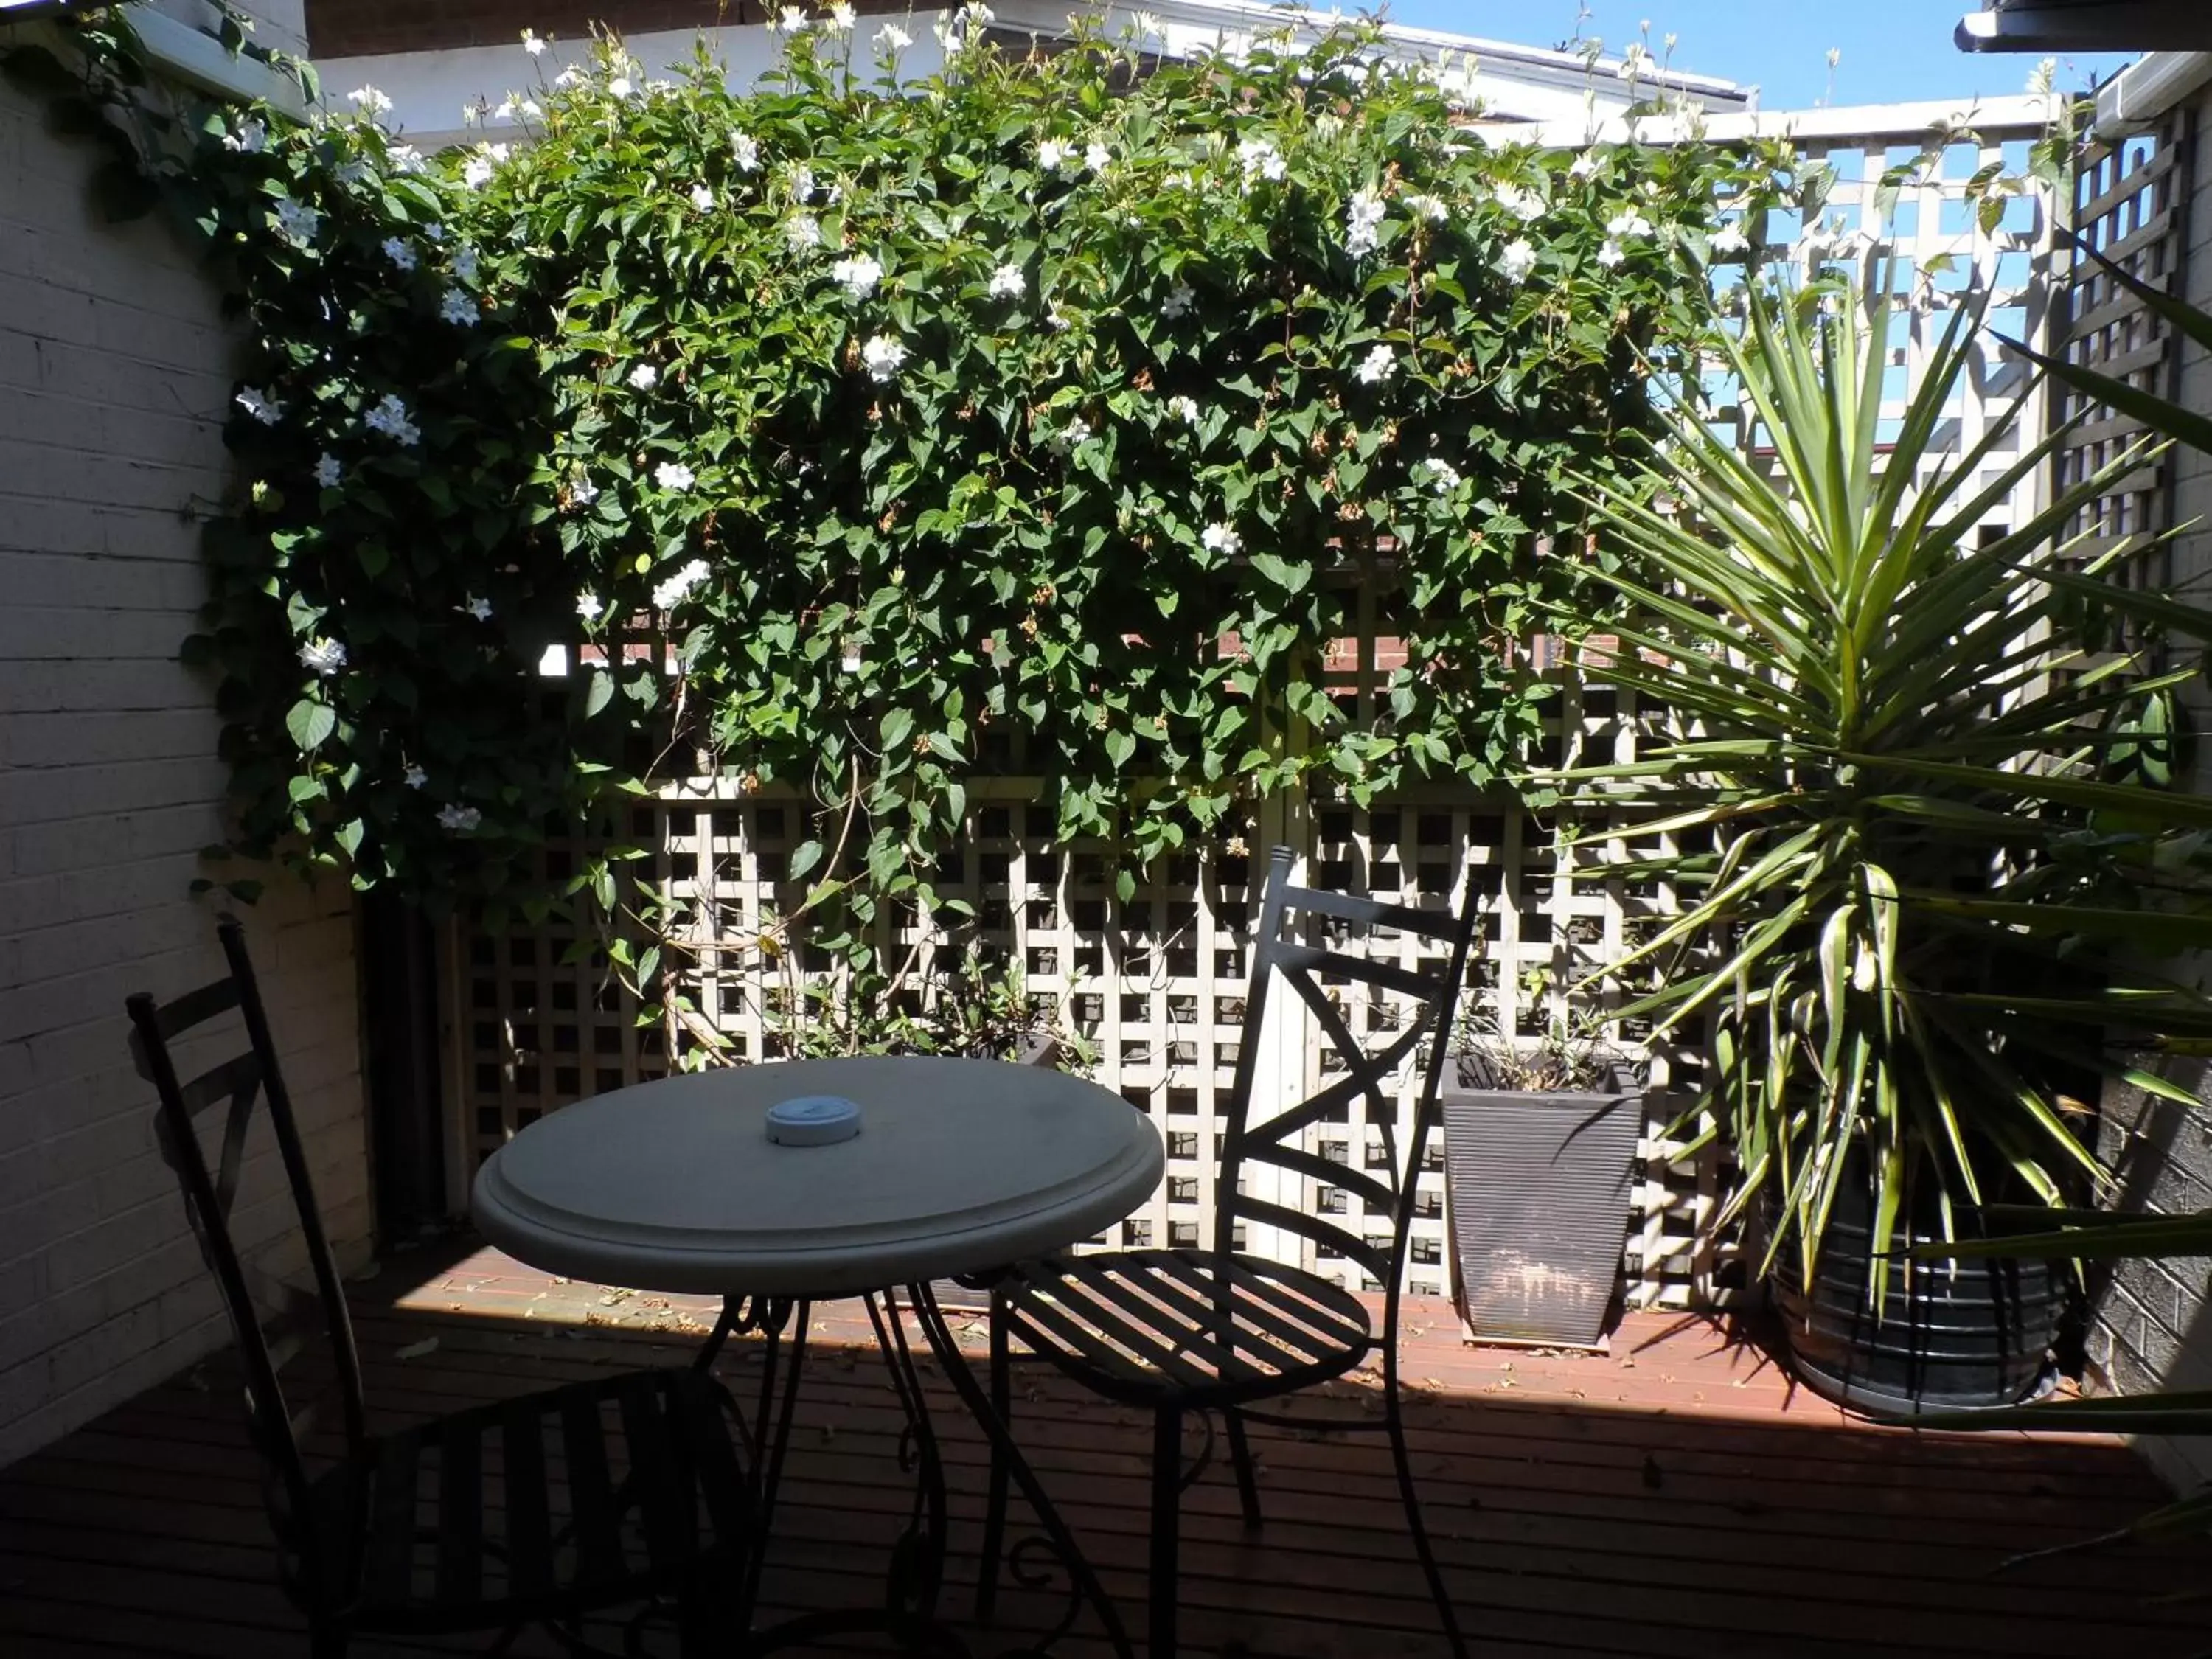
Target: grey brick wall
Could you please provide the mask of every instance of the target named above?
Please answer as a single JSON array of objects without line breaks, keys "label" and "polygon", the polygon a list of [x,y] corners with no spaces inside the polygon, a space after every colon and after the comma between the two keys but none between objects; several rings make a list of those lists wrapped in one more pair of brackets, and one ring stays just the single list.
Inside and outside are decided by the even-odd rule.
[{"label": "grey brick wall", "polygon": [[[230,390],[230,337],[189,250],[155,222],[112,228],[87,198],[88,151],[47,133],[40,108],[0,82],[0,1463],[22,1454],[226,1341],[219,1306],[152,1133],[152,1096],[128,1064],[123,998],[137,989],[167,997],[220,973],[211,904],[189,896],[198,848],[220,836],[222,785],[211,684],[174,661],[204,590],[195,532],[182,509],[222,494],[228,471],[219,430]],[[338,880],[314,892],[280,881],[247,918],[326,1216],[349,1262],[366,1257],[370,1225],[350,896]],[[235,1213],[240,1238],[278,1271],[297,1244],[264,1123],[258,1129]]]},{"label": "grey brick wall", "polygon": [[[2100,1293],[2089,1352],[2093,1381],[2107,1390],[2136,1394],[2155,1387],[2212,1389],[2212,1309],[2206,1306],[2212,1261],[2174,1261],[2122,1263]],[[2167,1212],[2212,1209],[2212,1115],[2124,1091],[2106,1099],[2100,1151],[2122,1179],[2121,1206]],[[2212,574],[2212,456],[2182,448],[2172,456],[2174,523],[2202,522],[2173,549],[2172,572],[2177,585],[2195,604],[2207,604],[2205,580]],[[2187,298],[2212,310],[2212,96],[2200,96],[2196,112],[2195,154],[2190,158],[2195,197],[2186,210],[2184,275]],[[2143,1441],[2140,1448],[2168,1480],[2185,1490],[2212,1479],[2212,1443],[2187,1440]],[[2184,341],[2176,394],[2194,410],[2212,410],[2212,356]],[[2199,793],[2212,793],[2212,700],[2199,685],[2194,700],[2197,725],[2203,736],[2195,786]],[[2212,1073],[2195,1062],[2171,1074],[2203,1097],[2212,1085]]]}]

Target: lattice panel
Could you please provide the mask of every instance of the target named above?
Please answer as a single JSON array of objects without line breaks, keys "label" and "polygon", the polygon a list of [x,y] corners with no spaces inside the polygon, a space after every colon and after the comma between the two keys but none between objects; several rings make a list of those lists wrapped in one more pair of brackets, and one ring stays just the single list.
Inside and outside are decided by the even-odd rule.
[{"label": "lattice panel", "polygon": [[[2185,106],[2168,114],[2155,131],[2091,149],[2079,168],[2073,205],[2073,230],[2089,246],[2154,289],[2172,294],[2185,257],[2183,219],[2191,189],[2188,164],[2191,112]],[[2173,396],[2178,363],[2173,331],[2092,260],[2077,257],[2068,263],[2065,304],[2055,337],[2068,359],[2161,397]],[[2073,552],[2085,560],[2132,546],[2170,524],[2166,466],[2156,462],[2134,470],[2106,492],[2071,527],[2083,539]],[[2139,422],[2079,393],[2053,388],[2056,418],[2082,417],[2084,423],[2065,439],[2056,483],[2062,490],[2118,459],[2143,431]],[[2154,568],[2136,565],[2136,578],[2157,587],[2171,577],[2161,555],[2154,555]]]}]

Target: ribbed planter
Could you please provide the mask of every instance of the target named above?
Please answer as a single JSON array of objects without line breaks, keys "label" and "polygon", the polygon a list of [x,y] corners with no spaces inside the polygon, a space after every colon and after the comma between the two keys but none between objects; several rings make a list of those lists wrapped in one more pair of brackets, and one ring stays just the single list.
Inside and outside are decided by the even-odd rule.
[{"label": "ribbed planter", "polygon": [[1479,1340],[1588,1347],[1599,1345],[1619,1289],[1635,1157],[1644,1121],[1644,1093],[1625,1068],[1615,1068],[1613,1088],[1601,1092],[1536,1092],[1455,1087],[1441,1092],[1455,1297],[1470,1335]]},{"label": "ribbed planter", "polygon": [[[1847,1188],[1826,1231],[1810,1294],[1802,1288],[1802,1257],[1793,1239],[1779,1250],[1768,1283],[1773,1303],[1782,1316],[1791,1369],[1816,1394],[1856,1411],[1887,1414],[2004,1407],[2031,1398],[2046,1386],[2067,1304],[2068,1273],[2061,1262],[2000,1258],[1893,1264],[1879,1318],[1871,1303],[1868,1200]],[[1941,1236],[1899,1228],[1895,1247],[1900,1250]]]}]

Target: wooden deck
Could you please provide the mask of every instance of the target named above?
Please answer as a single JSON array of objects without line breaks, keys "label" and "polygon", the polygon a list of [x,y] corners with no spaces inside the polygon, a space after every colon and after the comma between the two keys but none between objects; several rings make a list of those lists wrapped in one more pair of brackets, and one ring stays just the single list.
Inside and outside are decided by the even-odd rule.
[{"label": "wooden deck", "polygon": [[[1443,1306],[1412,1309],[1406,1370],[1422,1391],[1411,1413],[1425,1499],[1469,1636],[1480,1655],[1734,1656],[2176,1659],[2212,1649],[2212,1611],[2157,1599],[2204,1577],[2203,1552],[2121,1548],[1996,1571],[2006,1557],[2119,1525],[2161,1498],[2154,1480],[2118,1443],[1871,1431],[1791,1389],[1773,1364],[1705,1319],[1632,1316],[1606,1358],[1466,1348]],[[125,1654],[226,1658],[305,1653],[299,1626],[276,1588],[257,1475],[221,1360],[143,1395],[0,1475],[0,1652],[15,1659]],[[1248,1659],[1384,1659],[1445,1652],[1409,1551],[1381,1437],[1294,1436],[1256,1431],[1269,1525],[1246,1536],[1223,1470],[1186,1495],[1185,1651]],[[702,1305],[546,1279],[489,1251],[404,1254],[356,1297],[371,1401],[382,1425],[595,1372],[679,1358],[697,1339]],[[767,1588],[774,1608],[853,1605],[869,1597],[908,1498],[893,1455],[898,1413],[855,1306],[819,1309]],[[1019,1433],[1133,1629],[1142,1629],[1146,1425],[1036,1372],[1024,1372]],[[938,1382],[955,1508],[952,1606],[967,1606],[983,1446]],[[985,1653],[1048,1621],[1043,1601],[1013,1596]],[[720,1370],[742,1389],[758,1351],[738,1342]],[[365,1656],[450,1649],[428,1644],[356,1647]],[[1087,1659],[1107,1650],[1079,1636],[1058,1650]],[[1370,1409],[1372,1393],[1351,1387],[1342,1408]],[[533,1632],[513,1652],[559,1652]]]}]

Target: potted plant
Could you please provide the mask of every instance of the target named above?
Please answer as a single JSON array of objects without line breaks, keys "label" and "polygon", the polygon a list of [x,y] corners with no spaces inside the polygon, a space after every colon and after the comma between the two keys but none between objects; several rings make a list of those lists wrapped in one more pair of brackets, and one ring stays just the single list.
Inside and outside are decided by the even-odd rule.
[{"label": "potted plant", "polygon": [[[1508,1038],[1473,1014],[1462,1028],[1455,1082],[1440,1091],[1455,1298],[1470,1340],[1587,1348],[1601,1346],[1618,1295],[1636,1155],[1644,1124],[1644,1090],[1628,1061],[1604,1042],[1595,1021],[1556,1010],[1543,1036],[1534,1042]],[[1538,969],[1531,1001],[1542,1002],[1543,976]]]},{"label": "potted plant", "polygon": [[1766,1263],[1801,1376],[1849,1404],[1899,1409],[2004,1404],[2033,1391],[2056,1333],[2067,1276],[2011,1257],[1907,1258],[1906,1251],[1988,1233],[1986,1204],[2065,1205],[2106,1180],[2079,1129],[2106,1078],[2189,1099],[2130,1052],[2212,1031],[2212,1004],[2156,969],[2154,953],[2212,944],[2203,850],[2212,802],[2172,790],[2173,690],[2201,672],[2195,661],[2153,673],[2142,633],[2119,637],[2119,564],[2054,564],[2054,538],[2121,472],[2143,463],[2138,449],[2009,527],[1985,520],[2068,434],[2018,446],[2008,418],[1961,452],[1945,407],[1977,352],[1978,311],[1954,311],[1894,432],[1881,422],[1882,381],[1900,300],[1868,281],[1748,292],[1741,335],[1717,343],[1742,388],[1758,447],[1748,455],[1694,408],[1669,408],[1642,465],[1642,492],[1584,488],[1608,562],[1593,573],[1626,612],[1583,646],[1585,677],[1635,695],[1650,730],[1636,762],[1553,774],[1538,781],[1609,817],[1601,837],[1666,840],[1640,870],[1685,896],[1683,909],[1604,972],[1629,998],[1618,1014],[1706,1047],[1701,1112],[1734,1161],[1723,1222],[1751,1212],[1767,1224]]}]

